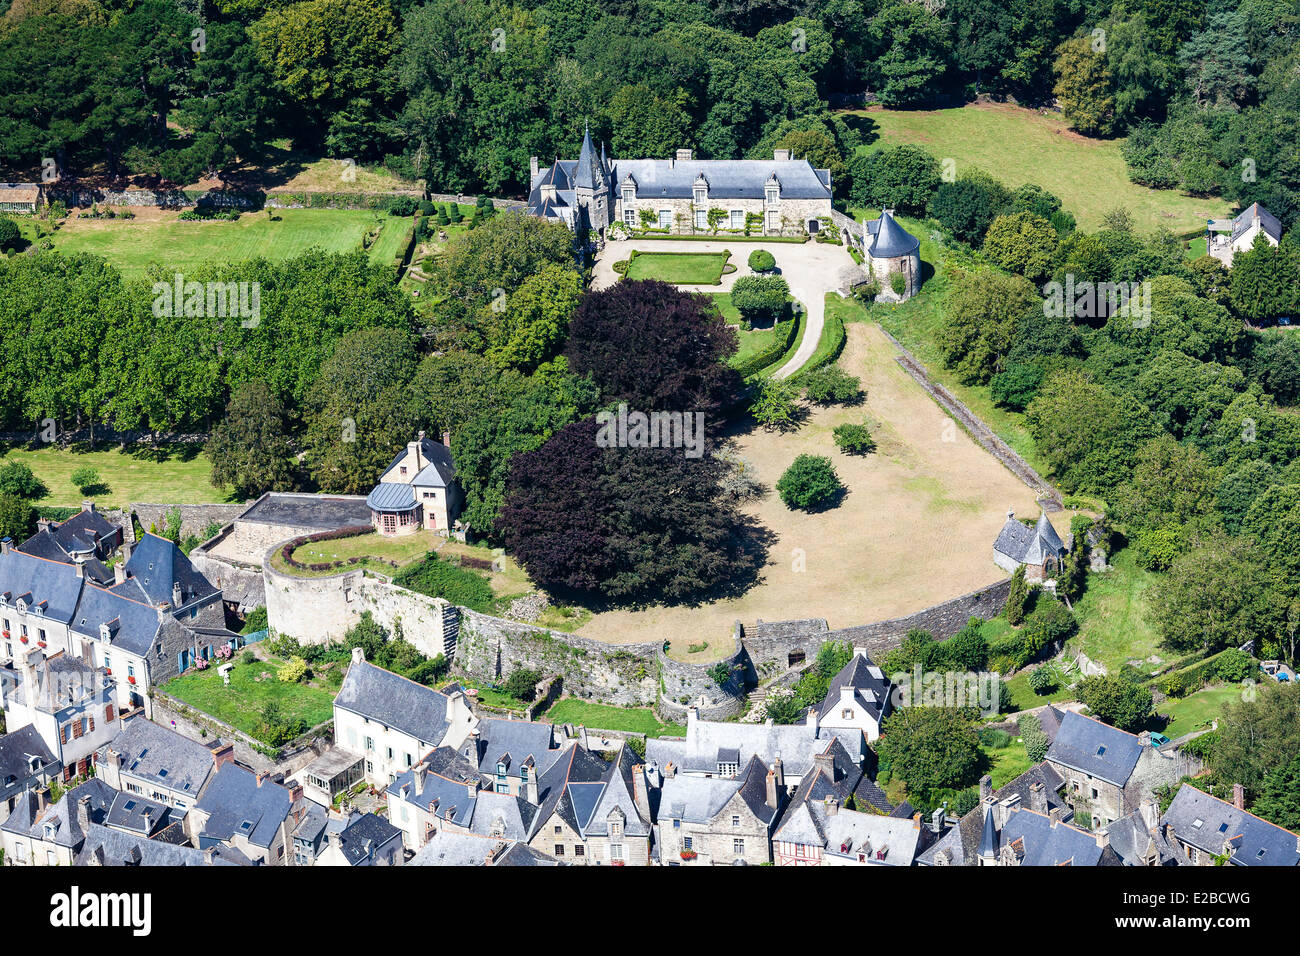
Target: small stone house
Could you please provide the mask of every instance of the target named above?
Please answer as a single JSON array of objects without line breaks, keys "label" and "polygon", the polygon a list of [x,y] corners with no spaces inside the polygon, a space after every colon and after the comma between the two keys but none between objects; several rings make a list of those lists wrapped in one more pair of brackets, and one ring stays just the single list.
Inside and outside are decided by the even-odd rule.
[{"label": "small stone house", "polygon": [[[877,219],[864,221],[865,267],[880,289],[878,297],[883,301],[898,302],[907,300],[919,290],[921,278],[920,240],[908,232],[894,220],[892,210],[884,209]],[[903,291],[897,292],[893,287],[893,275],[902,275],[904,282]]]},{"label": "small stone house", "polygon": [[1275,247],[1279,245],[1283,232],[1280,220],[1257,202],[1256,202],[1231,219],[1207,221],[1207,253],[1223,263],[1225,267],[1231,268],[1235,254],[1252,249],[1257,237],[1262,234],[1270,245]]},{"label": "small stone house", "polygon": [[1024,566],[1026,582],[1041,582],[1052,579],[1061,570],[1061,563],[1069,550],[1045,514],[1041,512],[1037,523],[1031,527],[1016,519],[1013,511],[1008,510],[1006,521],[993,545],[993,557],[996,564],[1009,573],[1014,573],[1017,567]]},{"label": "small stone house", "polygon": [[1161,820],[1163,835],[1180,850],[1186,861],[1199,866],[1217,866],[1217,859],[1225,858],[1233,866],[1300,866],[1300,836],[1244,810],[1244,789],[1236,784],[1233,802],[1222,801],[1184,782]]},{"label": "small stone house", "polygon": [[771,862],[771,832],[785,798],[781,763],[778,758],[770,769],[758,756],[752,756],[741,775],[733,778],[704,777],[675,773],[664,779],[660,798],[658,822],[660,862],[665,865],[759,865]]},{"label": "small stone house", "polygon": [[0,183],[0,213],[10,213],[33,214],[40,208],[43,198],[43,187],[36,183]]},{"label": "small stone house", "polygon": [[422,431],[392,461],[366,499],[375,529],[380,535],[393,536],[412,533],[424,529],[448,533],[461,510],[462,497],[449,447],[449,436],[445,434],[442,445],[432,441]]}]

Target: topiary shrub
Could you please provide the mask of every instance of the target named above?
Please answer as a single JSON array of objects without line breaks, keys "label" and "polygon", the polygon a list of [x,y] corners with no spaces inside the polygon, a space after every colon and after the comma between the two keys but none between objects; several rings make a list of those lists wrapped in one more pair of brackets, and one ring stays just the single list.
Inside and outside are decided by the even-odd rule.
[{"label": "topiary shrub", "polygon": [[765,273],[773,271],[776,266],[775,258],[769,251],[760,249],[753,250],[748,258],[748,264],[750,269],[757,273]]},{"label": "topiary shrub", "polygon": [[782,500],[789,508],[810,511],[822,510],[835,504],[843,494],[844,488],[829,458],[803,454],[798,456],[777,482],[776,488]]},{"label": "topiary shrub", "polygon": [[786,280],[778,276],[764,275],[762,276],[743,276],[735,281],[731,293],[732,303],[747,321],[769,321],[775,319],[785,311],[789,295],[789,288]]},{"label": "topiary shrub", "polygon": [[390,215],[403,217],[412,216],[420,209],[420,203],[416,198],[407,196],[399,196],[394,199],[389,206],[389,211]]}]

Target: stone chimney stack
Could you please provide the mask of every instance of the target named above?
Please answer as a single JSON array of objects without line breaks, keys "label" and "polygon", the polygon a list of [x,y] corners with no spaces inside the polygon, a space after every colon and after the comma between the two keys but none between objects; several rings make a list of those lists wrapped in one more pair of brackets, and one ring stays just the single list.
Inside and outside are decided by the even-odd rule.
[{"label": "stone chimney stack", "polygon": [[178,609],[183,606],[183,593],[181,585],[179,581],[173,583],[172,594],[172,605]]},{"label": "stone chimney stack", "polygon": [[79,561],[74,561],[73,564],[75,577],[79,579],[84,579],[84,565]]},{"label": "stone chimney stack", "polygon": [[222,767],[235,761],[233,744],[223,744],[218,743],[210,749],[213,758],[214,772],[218,770]]},{"label": "stone chimney stack", "polygon": [[127,579],[127,572],[124,559],[114,566],[114,576],[116,584],[123,584]]},{"label": "stone chimney stack", "polygon": [[776,779],[776,774],[774,770],[769,770],[765,779],[765,798],[767,806],[774,810],[778,808],[778,789]]},{"label": "stone chimney stack", "polygon": [[823,776],[831,783],[836,782],[836,771],[833,754],[829,752],[822,752],[814,755],[813,760],[814,767],[822,772]]},{"label": "stone chimney stack", "polygon": [[77,800],[76,811],[76,819],[83,835],[88,834],[91,823],[91,799],[89,795],[83,795]]},{"label": "stone chimney stack", "polygon": [[442,444],[450,451],[450,431],[444,431],[442,435]]},{"label": "stone chimney stack", "polygon": [[991,798],[993,793],[991,775],[985,774],[979,779],[979,793],[981,802],[985,801]]},{"label": "stone chimney stack", "polygon": [[1058,806],[1051,809],[1049,813],[1049,817],[1052,825],[1060,824],[1063,821],[1064,811],[1062,807]]},{"label": "stone chimney stack", "polygon": [[529,162],[530,164],[530,187],[533,181],[538,177],[540,170],[538,156],[530,156]]},{"label": "stone chimney stack", "polygon": [[352,648],[352,655],[351,659],[353,664],[358,664],[365,661],[365,656],[364,651],[360,646]]},{"label": "stone chimney stack", "polygon": [[774,149],[774,161],[779,162],[790,161],[790,149]]},{"label": "stone chimney stack", "polygon": [[0,539],[0,554],[8,554],[12,547],[12,537],[6,536],[2,539]]},{"label": "stone chimney stack", "polygon": [[785,783],[783,762],[780,756],[776,756],[772,766],[772,770],[775,775],[776,785],[779,791],[785,791]]},{"label": "stone chimney stack", "polygon": [[1098,847],[1103,850],[1110,845],[1110,839],[1108,830],[1104,831],[1097,831],[1094,835]]},{"label": "stone chimney stack", "polygon": [[96,506],[94,500],[87,499],[82,501],[81,506],[82,511],[94,513],[96,512]]},{"label": "stone chimney stack", "polygon": [[540,798],[538,786],[538,773],[537,769],[534,765],[530,770],[528,777],[524,795],[529,804],[536,806],[540,805]]},{"label": "stone chimney stack", "polygon": [[422,762],[413,767],[413,787],[416,797],[424,791],[427,777],[427,764]]},{"label": "stone chimney stack", "polygon": [[421,447],[426,433],[422,430],[418,432],[416,441],[408,443],[408,454],[413,460],[412,470],[410,474],[411,478],[424,467],[424,463]]},{"label": "stone chimney stack", "polygon": [[676,150],[675,157],[676,161],[691,161],[693,158],[693,150],[689,148],[680,148]]},{"label": "stone chimney stack", "polygon": [[1157,806],[1153,800],[1148,797],[1142,800],[1140,806],[1140,812],[1144,826],[1148,832],[1154,831],[1158,825],[1158,817]]},{"label": "stone chimney stack", "polygon": [[1236,809],[1244,811],[1245,798],[1243,785],[1239,783],[1233,783],[1232,804]]},{"label": "stone chimney stack", "polygon": [[1048,809],[1045,789],[1041,781],[1037,780],[1030,784],[1029,793],[1029,799],[1027,803],[1027,808],[1045,814]]}]

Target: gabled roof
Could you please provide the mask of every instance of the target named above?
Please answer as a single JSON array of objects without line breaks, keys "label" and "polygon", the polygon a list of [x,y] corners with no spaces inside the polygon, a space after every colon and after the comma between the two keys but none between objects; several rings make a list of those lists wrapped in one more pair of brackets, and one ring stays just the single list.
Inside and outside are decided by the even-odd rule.
[{"label": "gabled roof", "polygon": [[1214,855],[1223,854],[1226,844],[1230,845],[1230,863],[1240,866],[1295,866],[1300,864],[1297,835],[1287,830],[1184,783],[1161,820],[1172,828],[1176,838]]},{"label": "gabled roof", "polygon": [[448,728],[448,698],[443,694],[362,660],[351,664],[334,702],[335,706],[402,732],[421,741],[434,745],[440,743]]},{"label": "gabled roof", "polygon": [[52,531],[53,537],[63,549],[69,552],[92,550],[96,542],[109,536],[120,530],[119,526],[110,521],[93,508],[84,508],[80,511],[64,521],[54,525]]},{"label": "gabled roof", "polygon": [[106,866],[198,866],[209,865],[222,866],[247,865],[249,861],[241,854],[228,848],[217,847],[210,853],[191,847],[162,842],[100,825],[92,825],[76,861],[77,866],[101,865]]},{"label": "gabled roof", "polygon": [[405,866],[485,866],[490,862],[494,866],[552,866],[561,865],[559,861],[520,842],[512,842],[475,834],[453,832],[443,829],[432,835],[424,847],[419,850]]},{"label": "gabled roof", "polygon": [[1269,211],[1258,203],[1254,203],[1233,218],[1231,237],[1234,241],[1251,228],[1257,218],[1262,230],[1275,241],[1280,241],[1283,231],[1280,221]]},{"label": "gabled roof", "polygon": [[709,199],[764,199],[766,183],[775,175],[780,182],[780,199],[830,199],[829,172],[815,169],[805,160],[678,160],[632,159],[614,161],[612,179],[621,184],[629,175],[636,182],[637,199],[677,198],[691,199],[696,179],[703,174],[709,182]]},{"label": "gabled roof", "polygon": [[911,866],[923,841],[922,828],[917,820],[841,809],[831,815],[822,807],[821,812],[827,814],[823,826],[826,836],[824,850],[829,856],[855,858],[862,856],[872,862],[902,866]]},{"label": "gabled roof", "polygon": [[919,248],[920,240],[908,232],[896,222],[888,210],[882,210],[881,216],[875,220],[868,221],[866,225],[867,234],[870,238],[868,245],[868,253],[873,258],[892,258],[911,254]]},{"label": "gabled roof", "polygon": [[560,749],[554,745],[554,733],[552,725],[540,722],[491,718],[481,718],[478,724],[478,769],[487,774],[495,774],[498,762],[506,762],[508,772],[514,773],[531,758],[534,766],[539,772],[549,766],[560,753]]},{"label": "gabled roof", "polygon": [[381,477],[381,484],[386,482],[439,487],[447,487],[455,479],[455,466],[448,447],[425,436],[417,439],[422,463],[421,469],[412,477],[391,474],[394,468],[408,456],[410,446],[404,446],[394,457]]},{"label": "gabled roof", "polygon": [[853,657],[832,679],[820,709],[820,717],[825,720],[841,701],[841,689],[847,687],[854,689],[854,700],[871,715],[879,721],[888,700],[890,683],[881,670],[864,654],[854,653]]},{"label": "gabled roof", "polygon": [[151,836],[170,822],[170,811],[166,805],[133,793],[125,792],[118,792],[113,799],[111,805],[102,822],[107,826],[141,834],[145,836]]},{"label": "gabled roof", "polygon": [[80,845],[85,837],[78,819],[78,807],[82,798],[90,798],[89,818],[91,823],[102,822],[117,792],[98,779],[93,778],[64,793],[57,803],[38,812],[35,794],[25,793],[0,830],[25,836],[61,847],[74,849]]},{"label": "gabled roof", "polygon": [[1059,764],[1122,787],[1126,785],[1141,755],[1142,746],[1135,736],[1091,718],[1069,711],[1064,716],[1057,734],[1046,755],[1047,761]]},{"label": "gabled roof", "polygon": [[199,810],[210,815],[199,836],[227,843],[236,836],[242,836],[255,847],[270,848],[279,829],[291,809],[290,793],[287,789],[266,779],[259,784],[257,775],[237,764],[229,763],[220,768],[196,805]]},{"label": "gabled roof", "polygon": [[125,722],[120,733],[98,752],[97,761],[103,765],[111,751],[122,757],[121,772],[196,798],[213,770],[213,755],[209,748],[161,725],[137,716]]},{"label": "gabled roof", "polygon": [[73,617],[83,583],[67,559],[50,559],[25,553],[12,547],[7,553],[0,553],[0,597],[6,605],[13,606],[20,597],[30,605],[43,605],[42,616],[67,624]]},{"label": "gabled roof", "polygon": [[114,679],[104,672],[62,652],[47,658],[41,656],[42,652],[35,650],[26,652],[28,659],[41,658],[34,663],[36,683],[35,701],[31,699],[29,689],[23,681],[21,673],[11,669],[0,670],[0,682],[3,686],[3,696],[18,700],[47,714],[53,714],[97,696],[115,686]]},{"label": "gabled roof", "polygon": [[1103,864],[1103,851],[1093,835],[1062,822],[1053,822],[1049,817],[1028,809],[1016,808],[1010,813],[1000,835],[1000,847],[1012,846],[1023,866],[1094,866]]},{"label": "gabled roof", "polygon": [[11,786],[19,786],[33,775],[31,761],[36,760],[38,771],[52,772],[58,764],[34,725],[29,724],[5,735],[0,735],[0,792]]},{"label": "gabled roof", "polygon": [[1034,528],[1030,528],[1015,518],[1009,510],[1007,519],[994,544],[994,550],[1020,563],[1038,565],[1050,557],[1061,559],[1067,550],[1045,513],[1041,513]]},{"label": "gabled roof", "polygon": [[395,839],[400,840],[402,831],[374,813],[367,813],[359,816],[337,835],[338,847],[347,863],[352,866],[363,865],[372,860],[377,851]]},{"label": "gabled roof", "polygon": [[647,741],[646,761],[662,769],[672,762],[679,770],[697,773],[716,773],[723,752],[735,751],[739,759],[728,761],[742,766],[755,754],[770,765],[778,757],[782,758],[785,776],[801,777],[811,771],[814,754],[823,751],[832,738],[840,738],[849,754],[856,757],[861,748],[862,732],[854,729],[815,728],[807,723],[779,725],[731,723],[688,718],[687,738],[654,738]]},{"label": "gabled roof", "polygon": [[174,610],[215,596],[221,592],[195,569],[189,559],[174,542],[153,534],[145,534],[137,542],[125,567],[129,576],[127,583],[135,582],[144,593],[148,601],[154,604],[173,601],[174,585],[179,583],[181,587],[181,602]]}]

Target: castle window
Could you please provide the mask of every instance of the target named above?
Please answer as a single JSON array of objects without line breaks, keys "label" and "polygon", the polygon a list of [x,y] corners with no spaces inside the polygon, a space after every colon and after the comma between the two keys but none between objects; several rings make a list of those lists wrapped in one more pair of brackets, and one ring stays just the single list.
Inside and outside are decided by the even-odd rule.
[{"label": "castle window", "polygon": [[701,208],[695,210],[695,228],[702,230],[708,228],[707,214],[707,210]]},{"label": "castle window", "polygon": [[671,228],[673,217],[671,209],[660,209],[658,212],[658,228],[665,229]]},{"label": "castle window", "polygon": [[736,210],[734,209],[730,211],[730,228],[734,230],[743,230],[745,222],[745,214],[743,210]]},{"label": "castle window", "polygon": [[779,201],[779,186],[772,184],[765,187],[766,202],[770,205],[776,205]]},{"label": "castle window", "polygon": [[624,210],[624,225],[630,229],[636,228],[638,218],[637,211],[629,206],[625,205]]}]

